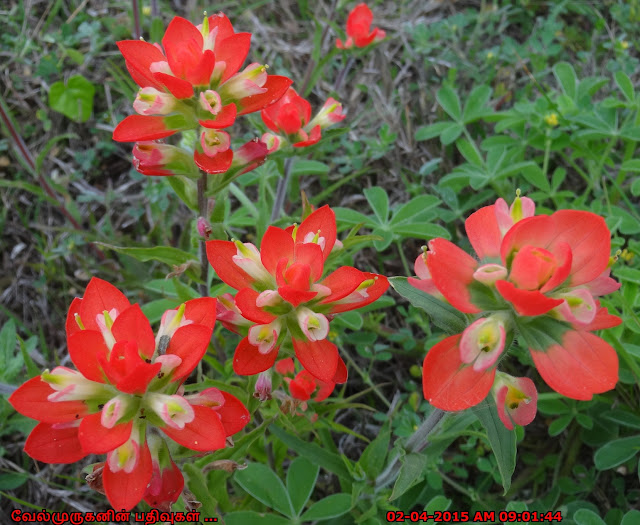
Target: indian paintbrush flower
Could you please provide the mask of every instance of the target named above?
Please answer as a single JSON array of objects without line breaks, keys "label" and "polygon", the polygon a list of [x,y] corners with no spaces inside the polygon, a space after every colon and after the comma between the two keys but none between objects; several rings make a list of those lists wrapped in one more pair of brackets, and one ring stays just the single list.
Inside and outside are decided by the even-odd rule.
[{"label": "indian paintbrush flower", "polygon": [[[227,437],[242,429],[250,419],[247,410],[236,397],[216,389],[208,389],[196,395],[183,396],[181,386],[206,352],[215,322],[216,300],[211,298],[193,299],[164,314],[157,337],[153,333],[149,322],[137,304],[132,305],[118,289],[105,281],[93,277],[82,299],[76,298],[71,304],[66,323],[69,354],[77,370],[60,366],[26,382],[11,395],[9,401],[17,411],[40,422],[26,439],[25,450],[34,459],[49,463],[72,463],[90,454],[108,454],[105,463],[94,471],[93,482],[99,484],[114,508],[130,510],[141,500],[164,507],[174,502],[182,491],[183,479],[169,455],[164,442],[167,438],[192,450],[203,452],[224,448]],[[205,400],[216,399],[216,403],[201,402]]]},{"label": "indian paintbrush flower", "polygon": [[344,44],[341,39],[337,39],[336,46],[339,49],[349,49],[353,47],[363,48],[373,43],[384,39],[386,35],[385,31],[378,28],[371,29],[371,25],[373,21],[373,15],[369,7],[364,3],[359,3],[348,15],[346,27],[347,38]]}]

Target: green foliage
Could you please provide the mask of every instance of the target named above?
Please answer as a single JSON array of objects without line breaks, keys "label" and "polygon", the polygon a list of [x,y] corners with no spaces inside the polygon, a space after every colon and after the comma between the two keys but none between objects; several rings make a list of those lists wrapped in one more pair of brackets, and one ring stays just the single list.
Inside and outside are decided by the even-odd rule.
[{"label": "green foliage", "polygon": [[86,122],[91,116],[93,109],[93,101],[95,93],[95,88],[93,84],[81,75],[74,75],[67,80],[66,84],[60,80],[51,85],[49,92],[49,106],[54,110],[63,114],[69,118],[77,122]]}]

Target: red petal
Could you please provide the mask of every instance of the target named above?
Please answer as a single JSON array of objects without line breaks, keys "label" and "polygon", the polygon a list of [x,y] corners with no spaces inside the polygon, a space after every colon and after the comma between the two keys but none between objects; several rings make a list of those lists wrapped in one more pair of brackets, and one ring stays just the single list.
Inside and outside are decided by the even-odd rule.
[{"label": "red petal", "polygon": [[113,428],[109,429],[105,427],[101,424],[101,412],[88,415],[83,418],[78,431],[78,437],[82,447],[86,453],[97,454],[103,454],[111,451],[117,448],[123,444],[129,439],[133,425],[133,421],[117,424]]},{"label": "red petal", "polygon": [[490,205],[482,208],[470,215],[465,222],[465,227],[469,240],[480,260],[487,258],[496,258],[500,257],[500,248],[502,239],[502,235],[497,220],[495,212],[495,205]]},{"label": "red petal", "polygon": [[310,291],[302,290],[296,287],[286,284],[278,287],[278,292],[282,299],[288,302],[293,306],[296,307],[303,303],[307,302],[313,299],[318,293],[314,291]]},{"label": "red petal", "polygon": [[330,295],[322,299],[321,304],[327,304],[337,301],[346,297],[354,291],[362,282],[366,280],[365,273],[353,267],[342,266],[337,269],[320,282],[321,285],[328,287],[331,291]]},{"label": "red petal", "polygon": [[225,431],[227,437],[235,434],[243,429],[247,425],[250,420],[250,415],[244,404],[236,397],[224,391],[220,391],[225,400],[224,405],[216,409],[216,412],[220,418]]},{"label": "red petal", "polygon": [[355,301],[332,305],[330,312],[333,314],[344,312],[363,307],[375,301],[385,293],[389,286],[389,281],[385,276],[372,273],[364,272],[365,280],[374,279],[375,283],[366,290],[367,296]]},{"label": "red petal", "polygon": [[235,104],[228,104],[223,106],[221,110],[214,118],[205,120],[199,120],[200,125],[207,128],[214,129],[221,129],[233,125],[237,115],[237,109]]},{"label": "red petal", "polygon": [[239,115],[251,113],[262,109],[278,101],[285,93],[293,81],[287,77],[274,75],[269,75],[266,82],[262,87],[268,90],[264,93],[249,96],[238,101]]},{"label": "red petal", "polygon": [[226,441],[226,436],[225,429],[220,419],[214,410],[205,406],[193,405],[195,417],[193,421],[187,423],[183,429],[177,429],[167,426],[160,429],[169,437],[179,444],[189,449],[199,451],[208,451],[217,450],[225,447]]},{"label": "red petal", "polygon": [[[239,71],[247,56],[250,48],[251,33],[237,33],[217,43],[215,47],[216,59],[218,62],[223,61],[227,64],[221,80],[221,84],[225,82],[232,76]],[[218,33],[217,40],[222,36]]]},{"label": "red petal", "polygon": [[67,316],[65,326],[67,338],[74,333],[81,330],[75,318],[75,314],[80,314],[80,307],[82,300],[76,297],[73,300],[70,306]]},{"label": "red petal", "polygon": [[324,265],[323,251],[319,245],[314,243],[296,243],[294,259],[296,263],[301,263],[309,266],[310,270],[310,280],[313,284],[322,276]]},{"label": "red petal", "polygon": [[217,28],[217,32],[214,50],[216,54],[219,52],[218,46],[225,40],[235,34],[233,27],[227,16],[222,12],[209,16],[208,20],[210,33],[213,29]]},{"label": "red petal", "polygon": [[618,358],[614,349],[602,339],[588,332],[568,330],[563,336],[561,344],[555,344],[544,350],[530,349],[535,364],[540,374],[547,384],[557,392],[573,399],[584,400],[590,400],[594,394],[605,392],[615,387],[618,379]]},{"label": "red petal", "polygon": [[151,364],[144,362],[138,364],[123,377],[117,381],[115,385],[118,390],[127,394],[142,395],[145,393],[150,383],[161,370],[161,363]]},{"label": "red petal", "polygon": [[154,78],[166,88],[172,95],[178,99],[188,99],[194,97],[194,92],[192,84],[186,80],[161,72],[154,73]]},{"label": "red petal", "polygon": [[492,387],[496,370],[495,367],[481,372],[474,371],[472,366],[467,365],[460,360],[459,342],[462,334],[457,334],[447,338],[435,345],[428,351],[423,364],[423,393],[428,402],[434,406],[443,410],[454,411],[462,410],[477,405],[486,397]]},{"label": "red petal", "polygon": [[163,116],[154,116],[130,115],[118,124],[113,133],[113,140],[120,142],[131,142],[164,138],[174,134],[178,130],[168,129]]},{"label": "red petal", "polygon": [[472,303],[469,285],[474,281],[473,274],[479,265],[475,259],[452,243],[442,238],[436,238],[428,242],[429,250],[427,254],[427,264],[434,284],[451,305],[464,313],[477,313],[482,311]]},{"label": "red petal", "polygon": [[172,381],[177,381],[189,375],[205,354],[211,338],[212,330],[205,326],[197,324],[191,324],[180,327],[172,337],[168,347],[166,353],[179,356],[182,360],[181,364],[173,371]]},{"label": "red petal", "polygon": [[55,392],[45,381],[42,381],[40,375],[31,379],[22,385],[12,393],[8,400],[15,410],[23,415],[42,422],[49,423],[59,423],[77,420],[85,416],[89,411],[87,405],[81,401],[64,401],[54,402],[48,401],[47,397]]},{"label": "red petal", "polygon": [[212,50],[205,50],[202,55],[198,65],[192,70],[187,71],[186,79],[195,86],[203,86],[208,88],[210,83],[212,73],[216,62],[216,58]]},{"label": "red petal", "polygon": [[272,367],[278,354],[278,348],[272,349],[269,353],[265,354],[260,353],[257,346],[252,345],[249,341],[247,336],[236,346],[233,362],[233,368],[235,372],[240,375],[253,375],[264,371]]},{"label": "red petal", "polygon": [[326,339],[317,341],[304,341],[293,339],[293,344],[296,356],[305,370],[306,370],[313,376],[323,382],[332,382],[338,369],[338,364],[340,359],[336,345]]},{"label": "red petal", "polygon": [[184,488],[184,479],[180,470],[174,462],[170,459],[170,466],[163,468],[154,467],[153,476],[159,476],[161,481],[151,480],[143,498],[151,507],[158,508],[166,508],[166,506],[175,503],[181,494]]},{"label": "red petal", "polygon": [[552,251],[560,243],[566,242],[571,246],[572,258],[570,286],[577,286],[588,282],[598,277],[607,267],[609,261],[611,241],[611,235],[603,218],[590,212],[573,210],[560,210],[551,216],[555,224],[557,236],[552,240],[549,249]]},{"label": "red petal", "polygon": [[185,307],[184,318],[193,322],[193,323],[203,325],[210,329],[213,329],[216,319],[216,308],[217,302],[216,298],[204,297],[187,301],[186,300]]},{"label": "red petal", "polygon": [[181,17],[176,16],[172,19],[167,28],[163,37],[162,42],[171,71],[178,77],[183,78],[189,78],[190,74],[195,72],[200,63],[203,52],[203,37],[200,31],[189,21]]},{"label": "red petal", "polygon": [[295,375],[295,370],[294,363],[292,358],[286,358],[277,362],[275,368],[278,373],[282,375],[289,375],[287,374]]},{"label": "red petal", "polygon": [[103,473],[103,484],[106,495],[111,505],[115,509],[129,511],[139,503],[145,493],[152,476],[153,469],[151,455],[145,441],[140,448],[140,457],[138,463],[132,472],[128,474],[122,470],[113,473],[109,468],[108,461],[105,463]]},{"label": "red petal", "polygon": [[148,320],[142,311],[139,305],[135,304],[128,308],[117,317],[112,327],[112,333],[117,341],[133,341],[137,343],[139,353],[146,358],[151,358],[155,350],[155,338],[151,327]]},{"label": "red petal", "polygon": [[211,265],[219,278],[234,289],[239,290],[245,287],[250,287],[254,280],[237,265],[233,261],[233,256],[237,255],[237,247],[232,241],[226,241],[213,240],[206,242],[207,257]]},{"label": "red petal", "polygon": [[215,155],[214,157],[211,157],[202,152],[196,150],[194,153],[194,161],[198,167],[207,173],[212,174],[218,174],[226,172],[231,165],[233,158],[233,151],[229,149]]},{"label": "red petal", "polygon": [[319,387],[317,391],[314,396],[314,399],[316,402],[320,402],[328,398],[332,393],[335,388],[335,383],[331,382],[332,383],[328,383],[317,381]]},{"label": "red petal", "polygon": [[101,333],[94,330],[83,330],[72,335],[68,340],[68,347],[70,358],[76,367],[82,374],[85,378],[101,383],[105,383],[104,374],[98,362],[99,356],[106,360],[109,350]]},{"label": "red petal", "polygon": [[298,148],[307,147],[317,143],[321,137],[321,129],[320,125],[316,125],[311,131],[308,136],[306,140],[294,143],[293,146]]},{"label": "red petal", "polygon": [[545,293],[561,285],[566,280],[570,273],[572,264],[572,254],[570,246],[565,242],[556,245],[555,253],[558,265],[555,271],[545,285],[540,288],[541,293]]},{"label": "red petal", "polygon": [[592,321],[592,322],[585,326],[581,326],[580,329],[588,332],[610,328],[620,325],[622,323],[622,319],[615,315],[609,314],[607,308],[601,307],[597,310],[595,318]]},{"label": "red petal", "polygon": [[79,311],[83,325],[86,330],[100,330],[96,320],[96,316],[114,308],[120,313],[130,307],[130,302],[123,293],[110,283],[101,279],[94,277],[89,283],[83,296]]},{"label": "red petal", "polygon": [[141,87],[153,87],[162,90],[162,87],[154,77],[150,70],[151,64],[155,62],[162,62],[166,61],[166,57],[157,47],[150,43],[138,40],[129,40],[117,42],[118,47],[126,61],[126,65],[134,81]]},{"label": "red petal", "polygon": [[32,431],[25,443],[24,450],[32,458],[46,463],[63,464],[73,463],[83,458],[87,455],[82,448],[78,438],[78,426],[59,428],[54,428],[54,425],[47,423],[39,423]]},{"label": "red petal", "polygon": [[272,226],[269,226],[262,239],[260,250],[261,261],[265,268],[270,274],[275,275],[279,261],[284,258],[288,264],[292,262],[294,257],[294,241],[291,234],[280,228]]},{"label": "red petal", "polygon": [[342,384],[346,382],[348,377],[348,372],[346,366],[344,362],[340,356],[339,357],[335,375],[332,381],[333,383]]},{"label": "red petal", "polygon": [[242,316],[249,320],[259,324],[268,324],[278,317],[256,306],[256,301],[259,295],[258,292],[250,288],[244,288],[239,291],[236,296],[235,299],[236,306],[240,309]]},{"label": "red petal", "polygon": [[519,315],[532,316],[542,315],[562,303],[564,299],[555,299],[548,297],[536,290],[531,291],[519,289],[509,282],[502,280],[498,280],[495,284],[498,291],[505,300],[511,303]]},{"label": "red petal", "polygon": [[346,28],[347,34],[355,38],[368,34],[371,25],[373,21],[373,15],[369,7],[364,3],[360,3],[351,11],[347,19]]}]

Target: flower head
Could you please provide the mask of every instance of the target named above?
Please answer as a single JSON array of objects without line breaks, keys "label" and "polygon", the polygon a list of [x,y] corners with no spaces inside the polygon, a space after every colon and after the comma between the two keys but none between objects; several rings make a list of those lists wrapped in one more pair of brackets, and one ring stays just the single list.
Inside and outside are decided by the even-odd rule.
[{"label": "flower head", "polygon": [[249,420],[248,412],[239,400],[229,394],[217,391],[222,402],[213,407],[199,403],[199,398],[182,395],[180,387],[206,352],[215,322],[216,300],[210,298],[194,299],[164,314],[157,338],[138,304],[132,305],[118,289],[105,281],[93,277],[82,299],[77,298],[72,302],[66,321],[67,340],[70,356],[77,370],[58,367],[26,382],[11,395],[9,401],[17,411],[40,422],[28,437],[24,449],[32,458],[49,463],[72,463],[90,454],[107,454],[107,459],[92,479],[100,476],[102,489],[115,509],[132,509],[142,498],[161,507],[174,503],[182,490],[183,478],[167,454],[160,454],[167,438],[195,451],[210,451],[225,447],[226,437],[240,430]]},{"label": "flower head", "polygon": [[383,30],[376,28],[371,29],[371,25],[373,21],[373,15],[369,7],[364,3],[360,3],[350,12],[347,21],[346,30],[347,38],[344,44],[341,39],[337,39],[336,44],[337,48],[342,49],[348,49],[354,47],[362,48],[385,38],[386,34]]},{"label": "flower head", "polygon": [[385,277],[344,266],[324,277],[324,264],[336,242],[336,225],[334,212],[326,206],[313,212],[300,224],[284,229],[269,227],[264,236],[259,251],[255,246],[237,241],[208,241],[207,246],[208,258],[219,278],[238,291],[232,304],[221,313],[225,319],[235,319],[235,330],[240,326],[235,314],[236,308],[244,319],[251,321],[247,336],[237,346],[234,358],[234,370],[241,375],[257,374],[272,367],[276,360],[279,348],[287,338],[291,340],[297,358],[308,373],[324,383],[340,383],[346,381],[346,368],[334,344],[328,340],[330,320],[335,314],[364,306],[378,299],[389,286]]}]

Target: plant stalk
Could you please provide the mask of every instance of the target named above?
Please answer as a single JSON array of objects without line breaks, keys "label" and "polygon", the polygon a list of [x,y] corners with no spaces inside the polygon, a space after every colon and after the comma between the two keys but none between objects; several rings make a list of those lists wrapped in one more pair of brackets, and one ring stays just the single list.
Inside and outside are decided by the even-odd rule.
[{"label": "plant stalk", "polygon": [[[206,251],[206,239],[202,239],[200,243],[200,266],[201,270],[200,274],[203,282],[200,286],[200,292],[203,297],[209,296],[208,277],[208,270],[209,264]],[[207,209],[207,199],[205,194],[207,182],[207,172],[202,172],[197,184],[197,194],[199,215],[209,221]]]}]

